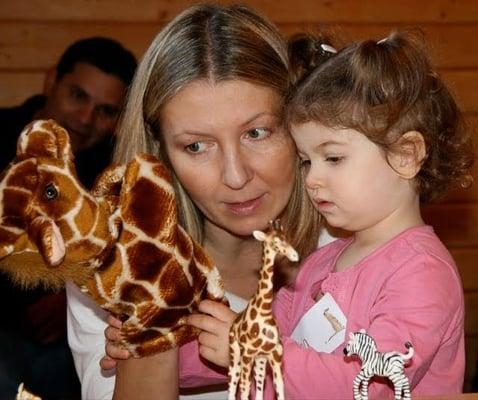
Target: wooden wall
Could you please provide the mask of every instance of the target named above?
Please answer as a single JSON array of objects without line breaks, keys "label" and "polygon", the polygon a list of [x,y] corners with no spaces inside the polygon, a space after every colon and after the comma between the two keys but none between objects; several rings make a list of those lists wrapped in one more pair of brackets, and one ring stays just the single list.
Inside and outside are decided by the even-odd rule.
[{"label": "wooden wall", "polygon": [[[75,39],[93,35],[105,35],[119,39],[139,57],[160,28],[175,15],[192,2],[183,0],[1,0],[0,5],[0,107],[20,103],[30,95],[41,91],[45,70],[54,64],[61,52]],[[440,71],[453,89],[470,125],[477,136],[478,109],[478,0],[429,0],[425,1],[407,0],[249,0],[244,2],[257,9],[276,22],[284,33],[288,35],[303,29],[311,29],[321,23],[336,29],[348,38],[383,38],[393,27],[418,26],[426,32]],[[437,231],[457,260],[464,283],[467,310],[466,321],[467,371],[465,389],[470,388],[470,379],[475,372],[478,349],[478,181],[473,189],[453,192],[444,203],[427,207],[425,211],[426,219],[435,225]]]}]

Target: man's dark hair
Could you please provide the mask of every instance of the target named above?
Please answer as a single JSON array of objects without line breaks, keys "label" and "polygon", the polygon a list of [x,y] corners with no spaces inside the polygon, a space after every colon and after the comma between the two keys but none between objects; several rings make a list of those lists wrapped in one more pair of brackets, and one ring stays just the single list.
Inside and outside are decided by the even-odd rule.
[{"label": "man's dark hair", "polygon": [[110,38],[98,37],[92,37],[77,41],[70,46],[62,55],[56,68],[56,79],[60,79],[66,74],[72,71],[77,63],[83,62],[90,64],[96,67],[107,74],[111,74],[119,78],[128,86],[133,78],[137,64],[135,56],[118,42]]}]

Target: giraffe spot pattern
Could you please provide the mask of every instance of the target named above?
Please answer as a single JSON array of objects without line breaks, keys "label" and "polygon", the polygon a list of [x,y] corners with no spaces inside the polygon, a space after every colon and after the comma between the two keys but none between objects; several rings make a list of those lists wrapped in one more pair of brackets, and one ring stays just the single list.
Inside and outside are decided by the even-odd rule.
[{"label": "giraffe spot pattern", "polygon": [[123,218],[143,232],[149,237],[157,237],[162,231],[170,231],[164,227],[170,221],[171,215],[175,215],[175,205],[173,197],[162,190],[153,182],[143,177],[139,177],[130,190],[130,197],[122,210]]},{"label": "giraffe spot pattern", "polygon": [[194,293],[184,272],[175,259],[172,259],[168,264],[163,267],[159,281],[159,287],[161,290],[161,296],[168,306],[186,306],[192,304]]},{"label": "giraffe spot pattern", "polygon": [[152,294],[141,285],[129,282],[124,282],[120,288],[121,294],[121,298],[125,301],[133,303],[137,303],[150,301],[154,300]]},{"label": "giraffe spot pattern", "polygon": [[158,279],[160,271],[157,266],[163,266],[168,264],[172,258],[170,254],[160,249],[152,243],[148,242],[139,241],[132,244],[127,248],[127,255],[133,280],[142,280],[150,282],[154,282]]}]

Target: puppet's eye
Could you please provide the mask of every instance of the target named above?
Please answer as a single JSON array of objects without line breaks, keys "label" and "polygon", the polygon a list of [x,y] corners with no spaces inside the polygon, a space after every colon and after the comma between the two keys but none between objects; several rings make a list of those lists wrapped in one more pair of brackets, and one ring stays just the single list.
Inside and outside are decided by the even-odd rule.
[{"label": "puppet's eye", "polygon": [[47,200],[51,200],[55,199],[58,195],[58,191],[52,182],[45,187],[44,195]]}]

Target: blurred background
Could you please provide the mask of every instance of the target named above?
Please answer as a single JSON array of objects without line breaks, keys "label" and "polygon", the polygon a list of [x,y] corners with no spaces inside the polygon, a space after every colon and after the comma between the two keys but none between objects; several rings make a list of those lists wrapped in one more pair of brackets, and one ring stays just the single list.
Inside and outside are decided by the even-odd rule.
[{"label": "blurred background", "polygon": [[[20,104],[32,94],[41,92],[46,71],[53,66],[66,47],[79,38],[99,35],[117,39],[140,58],[152,39],[165,23],[193,2],[184,0],[0,0],[0,108]],[[478,143],[478,30],[478,0],[250,0],[241,2],[256,9],[275,22],[286,36],[300,31],[326,27],[338,32],[345,40],[368,38],[383,39],[392,28],[419,27],[426,33],[435,63],[454,92]],[[463,281],[466,301],[466,338],[467,366],[464,390],[469,391],[476,371],[478,348],[478,167],[474,166],[475,185],[471,189],[455,191],[442,202],[426,207],[425,217],[434,227],[457,261]],[[223,4],[237,3],[229,1],[218,1]]]}]

